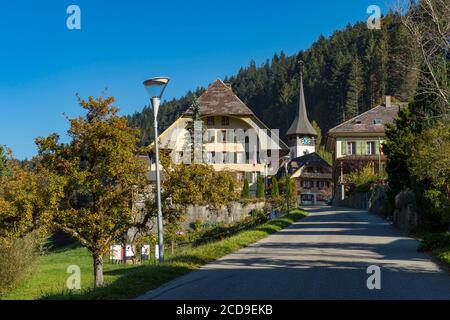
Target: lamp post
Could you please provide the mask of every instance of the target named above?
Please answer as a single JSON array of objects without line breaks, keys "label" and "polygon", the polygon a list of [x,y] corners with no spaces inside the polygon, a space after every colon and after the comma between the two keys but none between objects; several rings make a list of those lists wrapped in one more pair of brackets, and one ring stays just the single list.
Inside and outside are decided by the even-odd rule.
[{"label": "lamp post", "polygon": [[157,209],[158,245],[158,258],[160,262],[164,261],[163,229],[161,198],[160,174],[159,161],[158,131],[158,126],[157,117],[159,109],[161,98],[164,91],[170,79],[167,77],[157,77],[144,81],[143,83],[150,97],[151,103],[153,108],[154,120],[154,135],[155,155],[156,177]]},{"label": "lamp post", "polygon": [[285,196],[287,211],[288,214],[290,210],[289,205],[289,196],[288,192],[289,188],[288,171],[288,164],[290,160],[290,156],[288,155],[285,156],[281,158],[284,160],[285,176]]},{"label": "lamp post", "polygon": [[268,166],[267,159],[265,159],[263,160],[264,164],[264,195],[265,195],[268,188],[267,184],[268,170]]}]

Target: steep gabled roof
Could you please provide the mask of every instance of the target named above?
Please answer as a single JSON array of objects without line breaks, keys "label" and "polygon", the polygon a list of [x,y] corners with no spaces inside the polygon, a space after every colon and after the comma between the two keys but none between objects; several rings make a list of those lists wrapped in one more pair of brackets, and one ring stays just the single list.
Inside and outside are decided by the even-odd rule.
[{"label": "steep gabled roof", "polygon": [[299,92],[298,107],[296,111],[296,115],[294,120],[286,134],[288,135],[303,135],[305,134],[317,136],[317,133],[309,121],[307,115],[305,99],[304,95],[302,75],[300,73],[300,85]]},{"label": "steep gabled roof", "polygon": [[[202,116],[221,115],[248,116],[255,115],[237,96],[232,90],[232,89],[219,79],[212,83],[204,93],[200,96],[198,100],[200,107],[200,112]],[[190,107],[185,113],[189,115],[193,113]]]},{"label": "steep gabled roof", "polygon": [[[293,159],[289,161],[288,170],[289,175],[291,176],[300,169],[305,166],[322,167],[326,168],[331,174],[331,167],[320,155],[315,152],[309,153],[299,157]],[[281,178],[285,174],[285,170],[283,166],[281,166],[277,173],[277,179]]]},{"label": "steep gabled roof", "polygon": [[388,123],[392,123],[397,116],[399,111],[404,104],[402,103],[398,103],[396,104],[392,104],[389,106],[384,105],[386,104],[379,105],[367,111],[336,126],[328,131],[328,135],[332,135],[344,133],[384,133],[385,129],[385,125]]},{"label": "steep gabled roof", "polygon": [[296,163],[296,165],[299,169],[305,165],[320,166],[331,168],[331,167],[320,155],[315,152],[312,152],[296,158],[293,158],[290,162],[291,167],[292,167],[292,163]]}]

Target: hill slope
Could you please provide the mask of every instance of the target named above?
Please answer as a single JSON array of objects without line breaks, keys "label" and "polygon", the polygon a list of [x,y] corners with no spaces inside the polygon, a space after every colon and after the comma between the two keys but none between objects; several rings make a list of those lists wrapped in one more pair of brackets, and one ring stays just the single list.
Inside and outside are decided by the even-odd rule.
[{"label": "hill slope", "polygon": [[[407,101],[414,93],[417,83],[417,76],[406,67],[415,63],[408,47],[409,40],[406,32],[401,24],[400,17],[390,14],[383,18],[381,30],[369,30],[365,23],[360,22],[335,32],[328,39],[322,36],[307,50],[291,56],[286,56],[283,52],[274,55],[272,59],[258,67],[253,60],[246,68],[241,68],[237,74],[223,80],[231,84],[234,91],[270,128],[278,128],[282,137],[293,120],[297,98],[299,66],[298,61],[302,59],[305,63],[303,71],[306,100],[310,120],[316,120],[324,132],[343,121],[365,111],[382,101],[384,95],[390,95],[401,101]],[[199,95],[204,89],[200,88],[193,92],[189,92],[181,98],[165,102],[160,113],[160,124],[163,129],[172,123],[188,106],[193,94]],[[129,123],[142,129],[142,144],[146,144],[152,140],[152,111],[147,106],[144,110],[129,117]]]}]

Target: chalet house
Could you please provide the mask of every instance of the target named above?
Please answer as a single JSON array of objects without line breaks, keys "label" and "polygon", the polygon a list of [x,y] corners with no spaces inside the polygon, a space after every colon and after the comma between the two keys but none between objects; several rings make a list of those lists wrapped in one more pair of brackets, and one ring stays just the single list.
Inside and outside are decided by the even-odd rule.
[{"label": "chalet house", "polygon": [[[373,165],[374,173],[382,172],[385,168],[387,158],[383,153],[382,147],[385,137],[386,124],[393,123],[404,103],[391,103],[388,95],[385,103],[377,106],[361,114],[342,123],[328,131],[327,142],[327,148],[333,155],[333,179],[335,186],[341,185],[345,185],[346,177],[349,173],[360,169],[369,163]],[[341,195],[340,196],[343,200],[344,194],[342,187],[334,190]]]},{"label": "chalet house", "polygon": [[[288,147],[278,138],[278,134],[273,130],[269,129],[253,112],[245,103],[240,100],[228,85],[218,79],[210,85],[206,91],[198,98],[200,118],[203,130],[201,134],[202,144],[202,161],[212,165],[216,171],[226,170],[234,174],[238,181],[247,178],[250,183],[254,183],[258,174],[266,175],[278,171],[279,157],[288,153]],[[170,152],[175,162],[183,161],[190,139],[186,138],[187,126],[192,125],[193,109],[189,108],[163,132],[159,135],[159,144],[161,149]],[[154,175],[155,169],[154,160],[150,159],[150,180]],[[248,132],[257,133],[255,135]]]},{"label": "chalet house", "polygon": [[[307,115],[305,99],[303,87],[302,75],[300,72],[300,80],[298,106],[296,110],[296,115],[293,122],[287,132],[288,143],[290,151],[290,160],[288,164],[288,173],[291,178],[297,185],[298,199],[300,204],[315,204],[319,202],[327,200],[331,197],[332,189],[332,169],[330,165],[315,152],[317,133],[309,121]],[[284,175],[285,169],[281,168],[278,173],[279,178]]]}]

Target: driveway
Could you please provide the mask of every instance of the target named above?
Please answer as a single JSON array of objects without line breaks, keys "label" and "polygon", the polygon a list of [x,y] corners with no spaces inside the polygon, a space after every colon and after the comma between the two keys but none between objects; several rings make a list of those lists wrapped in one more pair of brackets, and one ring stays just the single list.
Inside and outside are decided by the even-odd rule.
[{"label": "driveway", "polygon": [[[311,207],[306,208],[310,215],[287,228],[265,238],[250,246],[223,257],[197,270],[145,294],[139,299],[225,299],[229,300],[244,299],[450,299],[450,276],[433,262],[428,255],[415,251],[419,242],[402,234],[376,215],[360,210],[331,207]],[[381,289],[368,290],[366,282],[369,276],[366,269],[372,264],[380,267],[380,279]]]}]

